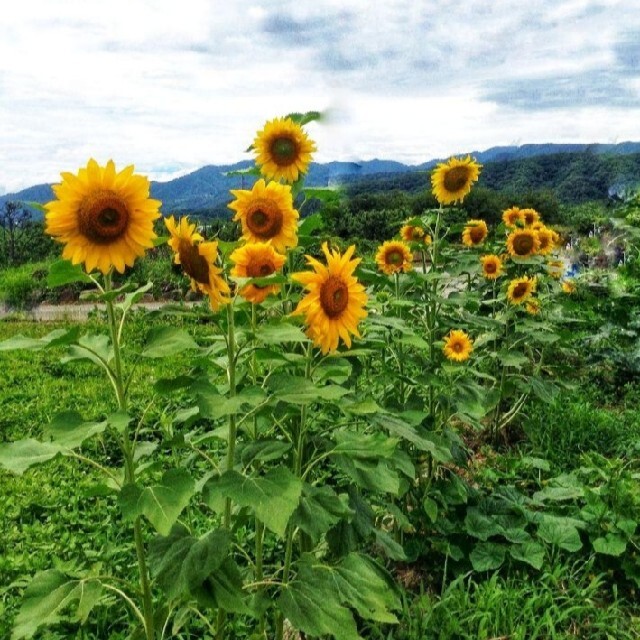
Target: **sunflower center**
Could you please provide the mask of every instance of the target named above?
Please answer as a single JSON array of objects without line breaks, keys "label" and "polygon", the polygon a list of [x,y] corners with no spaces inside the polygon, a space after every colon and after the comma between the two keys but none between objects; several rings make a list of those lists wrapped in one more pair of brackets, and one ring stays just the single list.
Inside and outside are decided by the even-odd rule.
[{"label": "sunflower center", "polygon": [[[270,262],[253,262],[248,264],[246,269],[248,277],[253,278],[269,276],[275,272],[275,266]],[[253,283],[253,286],[258,289],[263,289],[268,285],[260,285]]]},{"label": "sunflower center", "polygon": [[465,166],[456,166],[447,171],[444,177],[444,188],[449,192],[456,192],[464,188],[468,181],[469,177],[469,169]]},{"label": "sunflower center", "polygon": [[419,227],[413,227],[411,230],[411,237],[415,240],[417,240],[421,239],[424,235],[424,230]]},{"label": "sunflower center", "polygon": [[331,276],[320,286],[320,304],[326,315],[330,318],[339,317],[348,306],[349,296],[347,284],[342,278],[335,276]]},{"label": "sunflower center", "polygon": [[287,136],[279,136],[274,139],[269,147],[271,155],[275,163],[279,166],[287,166],[293,163],[298,154],[298,146],[295,140]]},{"label": "sunflower center", "polygon": [[515,287],[513,291],[513,299],[519,299],[523,297],[527,294],[529,287],[528,283],[518,283]]},{"label": "sunflower center", "polygon": [[207,285],[210,283],[209,274],[209,265],[206,259],[200,255],[197,246],[187,241],[182,240],[179,245],[178,252],[181,264],[185,273],[198,283]]},{"label": "sunflower center", "polygon": [[514,252],[518,255],[522,256],[527,255],[533,251],[534,247],[534,240],[533,236],[527,233],[525,233],[514,238],[513,243]]},{"label": "sunflower center", "polygon": [[282,228],[284,220],[283,215],[279,208],[272,203],[266,202],[259,202],[253,209],[249,211],[246,220],[246,224],[251,233],[260,238],[265,240],[270,239],[278,235]]},{"label": "sunflower center", "polygon": [[495,273],[497,269],[497,265],[493,262],[488,262],[484,264],[485,272],[489,274],[493,274]]},{"label": "sunflower center", "polygon": [[78,226],[80,233],[94,243],[105,245],[113,243],[123,236],[127,231],[130,215],[126,204],[117,194],[110,190],[96,190],[85,197],[80,204],[78,212]]},{"label": "sunflower center", "polygon": [[471,227],[469,231],[469,235],[471,240],[474,244],[478,244],[483,241],[484,237],[484,230],[480,225]]},{"label": "sunflower center", "polygon": [[402,264],[404,260],[404,257],[401,251],[397,250],[398,249],[394,249],[386,253],[386,260],[387,264],[389,264],[397,266]]},{"label": "sunflower center", "polygon": [[460,342],[454,342],[451,346],[452,349],[455,353],[459,353],[463,351],[463,344]]}]

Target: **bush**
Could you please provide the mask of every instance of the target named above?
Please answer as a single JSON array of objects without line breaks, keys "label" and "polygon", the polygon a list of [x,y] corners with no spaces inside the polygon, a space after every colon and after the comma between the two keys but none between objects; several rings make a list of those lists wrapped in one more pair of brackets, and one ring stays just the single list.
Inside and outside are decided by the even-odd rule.
[{"label": "bush", "polygon": [[43,262],[33,264],[27,264],[0,272],[0,300],[9,308],[21,310],[30,308],[37,304],[42,297],[46,284],[47,265]]}]

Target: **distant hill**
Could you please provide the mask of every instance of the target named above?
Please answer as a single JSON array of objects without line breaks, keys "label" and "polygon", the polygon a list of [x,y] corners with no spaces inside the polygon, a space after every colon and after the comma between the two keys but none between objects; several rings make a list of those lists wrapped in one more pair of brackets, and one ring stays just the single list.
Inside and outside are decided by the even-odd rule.
[{"label": "distant hill", "polygon": [[[495,147],[470,154],[484,165],[480,181],[485,187],[500,191],[547,189],[554,191],[560,200],[569,202],[605,198],[611,190],[640,181],[640,142],[624,142],[616,144],[532,144]],[[229,189],[250,188],[256,178],[252,176],[230,176],[224,174],[252,167],[252,161],[248,160],[228,165],[208,165],[182,177],[166,182],[151,182],[151,194],[162,201],[164,214],[196,212],[211,216],[226,216],[230,213],[226,205],[231,199]],[[306,185],[313,187],[349,185],[358,191],[368,189],[375,191],[394,189],[413,191],[426,188],[425,172],[434,167],[442,159],[434,159],[418,165],[407,165],[396,161],[375,159],[361,162],[344,162],[312,163]],[[44,203],[52,199],[51,185],[44,184],[27,188],[19,192],[0,196],[0,208],[9,200]]]}]

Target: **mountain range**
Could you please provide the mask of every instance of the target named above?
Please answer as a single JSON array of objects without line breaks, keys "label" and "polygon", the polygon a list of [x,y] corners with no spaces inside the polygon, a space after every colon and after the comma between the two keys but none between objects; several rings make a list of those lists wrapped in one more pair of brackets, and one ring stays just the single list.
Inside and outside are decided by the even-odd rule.
[{"label": "mountain range", "polygon": [[[184,176],[165,182],[151,181],[151,196],[162,201],[164,213],[206,212],[210,214],[224,215],[230,211],[225,207],[231,199],[229,189],[250,188],[256,177],[251,175],[227,175],[231,173],[248,169],[254,164],[250,159],[228,165],[208,165]],[[352,184],[360,179],[369,180],[373,177],[412,173],[429,170],[443,159],[433,159],[418,165],[408,165],[397,161],[376,159],[360,162],[344,162],[312,163],[306,183],[310,187],[329,187],[344,184]],[[517,146],[496,146],[483,151],[474,151],[469,154],[483,165],[508,162],[556,154],[578,154],[619,156],[640,153],[640,142],[624,142],[615,144],[528,144]],[[8,201],[15,201],[45,203],[54,198],[50,184],[40,184],[15,193],[0,196],[0,208]]]}]

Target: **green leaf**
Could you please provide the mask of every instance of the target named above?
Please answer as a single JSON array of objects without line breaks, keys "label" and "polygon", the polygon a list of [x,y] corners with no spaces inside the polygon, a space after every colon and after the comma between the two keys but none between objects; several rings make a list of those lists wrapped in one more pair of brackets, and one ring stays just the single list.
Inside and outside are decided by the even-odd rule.
[{"label": "green leaf", "polygon": [[584,496],[584,489],[579,486],[551,486],[547,485],[540,491],[534,493],[533,498],[534,501],[542,503],[546,501],[561,502],[559,501],[573,500]]},{"label": "green leaf", "polygon": [[582,544],[579,533],[575,525],[570,522],[567,518],[548,516],[544,516],[538,528],[537,535],[543,540],[548,543],[571,552],[575,552],[582,548]]},{"label": "green leaf", "polygon": [[260,477],[249,477],[232,470],[226,472],[220,476],[208,480],[203,489],[203,500],[215,511],[220,512],[224,509],[225,501],[228,497],[236,504],[253,509],[257,517],[272,531],[280,536],[284,536],[287,523],[298,505],[302,489],[302,482],[285,467],[276,467]]},{"label": "green leaf", "polygon": [[545,550],[543,546],[538,543],[532,542],[528,542],[523,544],[514,545],[509,548],[509,553],[513,559],[526,563],[539,571],[542,567],[545,556]]},{"label": "green leaf", "polygon": [[0,351],[19,350],[37,350],[61,346],[66,346],[76,341],[80,330],[79,325],[69,330],[63,329],[58,329],[53,331],[41,338],[31,338],[17,335],[7,340],[0,342]]},{"label": "green leaf", "polygon": [[284,460],[286,455],[292,446],[291,443],[278,440],[259,440],[254,442],[245,443],[239,446],[237,450],[238,458],[245,467],[249,465],[256,460],[263,462],[275,460]]},{"label": "green leaf", "polygon": [[507,367],[512,367],[520,369],[524,365],[529,364],[529,358],[524,355],[512,352],[506,352],[502,351],[498,354],[498,358],[503,365]]},{"label": "green leaf", "polygon": [[330,486],[317,487],[304,483],[299,504],[293,515],[292,523],[308,534],[316,544],[319,539],[325,533],[341,519],[350,517],[353,513],[347,502],[342,500]]},{"label": "green leaf", "polygon": [[144,515],[161,535],[168,535],[172,527],[195,491],[195,483],[185,469],[171,469],[164,474],[160,485],[143,488],[133,484],[126,485],[120,492],[118,500],[125,519],[133,520],[140,515]]},{"label": "green leaf", "polygon": [[438,504],[432,499],[426,496],[423,501],[423,508],[426,514],[429,518],[432,523],[435,523],[438,513]]},{"label": "green leaf", "polygon": [[390,468],[386,462],[382,460],[373,461],[358,459],[353,459],[345,455],[337,455],[333,458],[336,465],[341,471],[347,475],[360,487],[371,490],[398,495],[400,488],[400,481],[398,475],[395,470]]},{"label": "green leaf", "polygon": [[352,401],[345,399],[340,403],[340,409],[346,413],[356,415],[379,414],[387,413],[376,401],[370,398]]},{"label": "green leaf", "polygon": [[469,557],[475,571],[488,571],[497,569],[503,564],[506,553],[506,549],[504,545],[495,543],[485,542],[481,542],[476,545]]},{"label": "green leaf", "polygon": [[313,383],[312,381],[300,376],[298,377],[285,374],[273,374],[266,383],[277,399],[283,402],[299,405],[308,404],[316,402],[333,402],[338,400],[348,393],[348,390],[337,385],[327,385],[319,386]]},{"label": "green leaf", "polygon": [[108,336],[104,335],[85,335],[78,340],[78,344],[69,346],[68,354],[60,360],[64,363],[76,360],[88,359],[98,365],[104,367],[114,358],[113,349]]},{"label": "green leaf", "polygon": [[153,283],[149,282],[132,292],[126,294],[124,300],[116,305],[120,310],[124,313],[128,312],[132,306],[138,302],[144,295],[146,293],[152,289]]},{"label": "green leaf", "polygon": [[309,339],[300,327],[285,321],[261,325],[256,332],[256,339],[262,343],[267,345],[280,344],[289,342],[300,343],[309,341]]},{"label": "green leaf", "polygon": [[55,262],[50,266],[47,281],[47,285],[52,288],[76,282],[93,283],[92,279],[84,272],[81,265],[73,265],[69,260],[60,260]]},{"label": "green leaf", "polygon": [[336,442],[336,446],[332,451],[333,454],[344,454],[354,458],[368,459],[391,458],[400,439],[394,438],[390,438],[381,433],[366,434],[343,430],[336,430],[332,434]]},{"label": "green leaf", "polygon": [[96,435],[104,432],[108,424],[107,420],[100,422],[86,422],[78,412],[72,411],[57,413],[52,421],[44,431],[44,437],[65,448],[72,449],[79,447],[86,440]]},{"label": "green leaf", "polygon": [[152,329],[147,340],[146,346],[141,355],[148,358],[162,358],[177,355],[189,350],[198,349],[199,347],[190,334],[183,330],[175,327],[158,327]]},{"label": "green leaf", "polygon": [[[19,640],[32,637],[40,626],[54,624],[62,620],[63,614],[70,615],[72,619],[82,622],[86,620],[91,610],[100,601],[102,588],[100,582],[95,579],[83,580],[71,579],[58,570],[50,570],[37,573],[25,591],[21,607],[15,621],[11,640]],[[78,606],[76,612],[68,613],[71,605],[78,601]]]},{"label": "green leaf", "polygon": [[322,120],[325,116],[323,112],[317,111],[309,111],[304,113],[297,112],[293,112],[287,115],[286,117],[297,123],[302,126],[314,121],[318,121]]},{"label": "green leaf", "polygon": [[[298,236],[310,236],[313,232],[324,228],[324,222],[320,213],[315,213],[302,219],[299,224],[298,229]],[[306,200],[317,198],[323,201],[330,201],[336,198],[336,191],[332,188],[306,188],[304,192]]]},{"label": "green leaf", "polygon": [[215,420],[224,417],[253,409],[263,403],[267,398],[266,394],[260,387],[247,387],[234,396],[229,398],[216,392],[212,389],[205,393],[198,394],[198,404],[200,413],[203,417]]},{"label": "green leaf", "polygon": [[0,443],[0,465],[11,472],[21,475],[24,471],[30,467],[50,460],[62,452],[64,448],[58,444],[40,442],[33,439],[26,439],[9,443]]},{"label": "green leaf", "polygon": [[209,579],[209,589],[211,596],[212,606],[222,609],[229,612],[244,615],[249,614],[250,610],[246,603],[246,594],[243,590],[242,578],[239,570],[235,562],[230,558],[226,558],[219,569]]},{"label": "green leaf", "polygon": [[464,522],[467,533],[476,538],[486,542],[489,537],[503,533],[503,527],[498,524],[493,518],[482,513],[475,507],[469,508]]},{"label": "green leaf", "polygon": [[622,555],[626,550],[627,544],[627,540],[623,537],[612,532],[608,532],[605,537],[596,538],[593,542],[593,548],[598,553],[617,557]]}]

